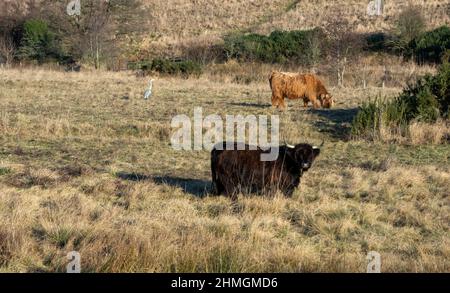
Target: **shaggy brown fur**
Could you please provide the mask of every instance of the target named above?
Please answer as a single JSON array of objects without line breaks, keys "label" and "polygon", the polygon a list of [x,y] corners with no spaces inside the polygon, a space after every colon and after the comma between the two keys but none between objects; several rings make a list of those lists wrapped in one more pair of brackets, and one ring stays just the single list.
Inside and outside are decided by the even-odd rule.
[{"label": "shaggy brown fur", "polygon": [[309,102],[312,102],[314,109],[321,107],[326,108],[331,108],[334,103],[333,99],[317,76],[310,74],[302,74],[273,71],[269,78],[270,84],[272,91],[272,103],[273,107],[279,107],[284,110],[286,106],[284,102],[284,98],[293,99],[303,99],[304,105],[306,108]]}]

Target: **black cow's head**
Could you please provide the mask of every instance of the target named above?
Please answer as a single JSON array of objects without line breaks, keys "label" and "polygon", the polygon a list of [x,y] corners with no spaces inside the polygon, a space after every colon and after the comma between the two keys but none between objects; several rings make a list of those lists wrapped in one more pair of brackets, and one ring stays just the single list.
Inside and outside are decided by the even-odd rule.
[{"label": "black cow's head", "polygon": [[319,147],[315,147],[308,144],[299,144],[295,146],[291,146],[287,145],[287,152],[289,156],[290,157],[294,160],[296,165],[303,171],[306,171],[310,169],[313,163],[316,158],[320,153],[320,149]]}]

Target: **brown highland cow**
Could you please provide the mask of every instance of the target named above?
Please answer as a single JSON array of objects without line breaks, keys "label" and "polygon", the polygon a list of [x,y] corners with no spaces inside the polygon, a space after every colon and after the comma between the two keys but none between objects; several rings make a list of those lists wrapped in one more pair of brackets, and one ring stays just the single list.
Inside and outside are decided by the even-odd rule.
[{"label": "brown highland cow", "polygon": [[284,100],[285,98],[292,99],[303,99],[304,105],[306,108],[309,102],[313,103],[314,110],[321,106],[324,108],[330,108],[334,105],[334,100],[318,77],[312,74],[287,73],[283,72],[273,71],[270,76],[269,80],[272,91],[272,103],[273,107],[279,107],[285,111],[286,107]]}]

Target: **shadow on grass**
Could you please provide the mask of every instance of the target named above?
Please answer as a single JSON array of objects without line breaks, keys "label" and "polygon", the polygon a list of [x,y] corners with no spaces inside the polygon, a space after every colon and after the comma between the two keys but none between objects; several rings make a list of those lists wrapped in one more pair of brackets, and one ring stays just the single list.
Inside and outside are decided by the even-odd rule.
[{"label": "shadow on grass", "polygon": [[228,104],[234,106],[247,107],[264,108],[270,108],[271,106],[271,104],[265,104],[255,103],[243,102],[239,103],[233,102]]},{"label": "shadow on grass", "polygon": [[154,182],[159,185],[168,185],[174,187],[181,188],[184,192],[192,195],[198,197],[202,197],[206,196],[211,189],[211,184],[209,181],[197,179],[185,178],[170,176],[150,176],[134,173],[130,173],[120,172],[115,175],[119,178],[123,180],[134,181],[142,181],[149,180]]},{"label": "shadow on grass", "polygon": [[314,122],[314,125],[323,132],[327,133],[333,138],[343,140],[347,140],[350,138],[351,124],[354,118],[358,112],[358,108],[351,108],[349,109],[334,109],[328,110],[318,109],[313,112],[320,117],[325,118],[325,120],[319,120]]}]

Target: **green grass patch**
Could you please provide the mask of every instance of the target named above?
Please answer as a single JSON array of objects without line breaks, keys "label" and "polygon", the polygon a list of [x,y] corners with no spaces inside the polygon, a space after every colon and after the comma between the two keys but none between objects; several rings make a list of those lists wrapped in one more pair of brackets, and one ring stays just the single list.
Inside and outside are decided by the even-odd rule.
[{"label": "green grass patch", "polygon": [[5,167],[0,167],[0,176],[2,176],[10,174],[13,171],[9,168]]}]

